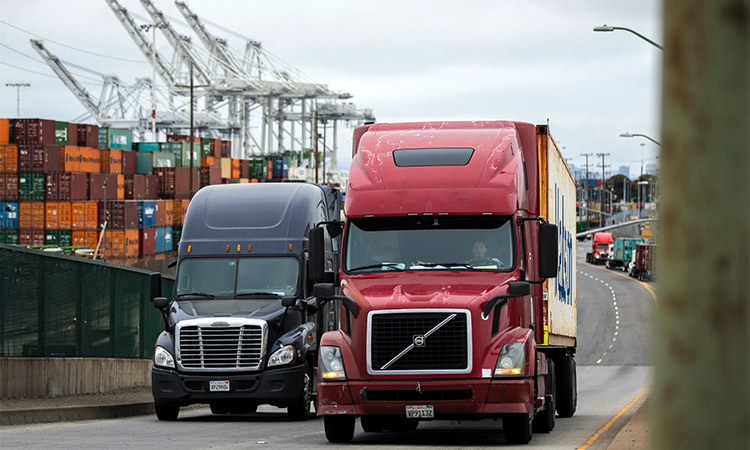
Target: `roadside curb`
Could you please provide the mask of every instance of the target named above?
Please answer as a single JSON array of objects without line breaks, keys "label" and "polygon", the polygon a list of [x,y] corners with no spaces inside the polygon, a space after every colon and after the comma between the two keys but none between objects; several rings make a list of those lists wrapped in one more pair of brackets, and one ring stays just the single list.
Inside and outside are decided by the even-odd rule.
[{"label": "roadside curb", "polygon": [[616,435],[606,450],[634,450],[647,448],[649,440],[649,425],[648,421],[649,411],[649,399],[647,396],[620,431]]},{"label": "roadside curb", "polygon": [[48,423],[65,421],[92,420],[124,417],[153,414],[155,409],[152,401],[126,404],[82,406],[17,410],[7,410],[0,412],[0,426]]}]

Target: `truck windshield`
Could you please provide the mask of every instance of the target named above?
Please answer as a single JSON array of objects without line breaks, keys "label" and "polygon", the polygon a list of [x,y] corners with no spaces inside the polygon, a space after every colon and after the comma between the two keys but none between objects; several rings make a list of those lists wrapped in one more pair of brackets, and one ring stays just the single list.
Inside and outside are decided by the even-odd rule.
[{"label": "truck windshield", "polygon": [[176,281],[176,294],[178,299],[213,298],[250,298],[277,297],[297,294],[299,263],[297,259],[289,257],[245,257],[243,258],[190,258],[182,260],[179,264]]},{"label": "truck windshield", "polygon": [[461,216],[451,217],[431,216],[411,217],[371,218],[354,219],[350,221],[346,240],[345,269],[346,273],[361,273],[387,271],[448,270],[489,271],[510,271],[514,266],[514,242],[512,222],[509,217]]}]

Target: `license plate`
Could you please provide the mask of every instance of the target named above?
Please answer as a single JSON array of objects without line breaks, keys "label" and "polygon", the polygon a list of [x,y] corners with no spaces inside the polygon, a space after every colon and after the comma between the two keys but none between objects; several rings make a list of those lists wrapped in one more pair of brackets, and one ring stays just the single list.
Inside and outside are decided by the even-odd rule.
[{"label": "license plate", "polygon": [[229,391],[230,389],[230,382],[227,380],[223,380],[219,381],[210,381],[210,391],[212,392]]},{"label": "license plate", "polygon": [[434,418],[434,409],[433,405],[407,405],[405,407],[406,417],[415,419],[418,418]]}]

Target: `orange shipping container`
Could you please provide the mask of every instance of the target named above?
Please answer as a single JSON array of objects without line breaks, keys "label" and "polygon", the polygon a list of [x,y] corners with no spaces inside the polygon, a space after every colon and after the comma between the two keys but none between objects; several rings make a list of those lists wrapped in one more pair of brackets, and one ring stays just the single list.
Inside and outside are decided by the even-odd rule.
[{"label": "orange shipping container", "polygon": [[74,230],[81,230],[85,229],[85,202],[78,201],[76,202],[71,202],[71,228]]},{"label": "orange shipping container", "polygon": [[101,157],[100,150],[92,148],[84,147],[80,147],[81,162],[80,171],[85,172],[92,173],[96,173],[100,172],[101,166]]},{"label": "orange shipping container", "polygon": [[204,156],[201,159],[201,166],[204,167],[218,167],[217,162],[217,158],[214,157]]},{"label": "orange shipping container", "polygon": [[5,118],[1,118],[3,119],[0,119],[0,145],[7,144],[9,144],[9,119]]},{"label": "orange shipping container", "polygon": [[18,166],[18,150],[16,145],[0,145],[0,172],[17,172]]},{"label": "orange shipping container", "polygon": [[125,176],[123,175],[117,175],[117,199],[120,200],[124,200],[125,198]]},{"label": "orange shipping container", "polygon": [[174,200],[173,203],[172,213],[173,217],[173,225],[182,225],[182,209],[181,200]]},{"label": "orange shipping container", "polygon": [[72,246],[81,246],[88,247],[92,249],[95,249],[98,239],[98,235],[96,231],[87,231],[77,230],[71,232],[72,242]]},{"label": "orange shipping container", "polygon": [[103,241],[100,247],[100,253],[106,252],[108,257],[125,257],[125,239],[124,230],[106,230],[105,235],[106,241]]},{"label": "orange shipping container", "polygon": [[175,201],[171,200],[165,200],[166,221],[166,225],[164,226],[171,226],[175,225],[175,221],[174,206]]},{"label": "orange shipping container", "polygon": [[46,215],[45,219],[46,225],[46,229],[51,230],[67,230],[71,229],[71,206],[70,202],[60,201],[48,201],[46,204]]},{"label": "orange shipping container", "polygon": [[98,203],[95,201],[88,201],[84,203],[84,222],[85,228],[90,229],[98,229]]},{"label": "orange shipping container", "polygon": [[81,164],[81,157],[80,148],[76,146],[63,146],[60,153],[61,155],[61,171],[66,172],[80,172]]},{"label": "orange shipping container", "polygon": [[179,223],[184,223],[185,216],[190,202],[190,200],[181,200],[181,222]]},{"label": "orange shipping container", "polygon": [[238,159],[231,159],[231,178],[240,178],[240,160]]},{"label": "orange shipping container", "polygon": [[124,230],[125,240],[125,258],[136,257],[136,259],[139,255],[139,229],[130,229],[128,230]]},{"label": "orange shipping container", "polygon": [[45,223],[45,206],[43,201],[21,201],[19,204],[19,212],[18,216],[19,224],[19,228],[30,229],[44,229]]},{"label": "orange shipping container", "polygon": [[119,174],[123,173],[122,167],[123,161],[122,150],[111,149],[109,150],[100,150],[100,169],[102,173],[106,173]]}]

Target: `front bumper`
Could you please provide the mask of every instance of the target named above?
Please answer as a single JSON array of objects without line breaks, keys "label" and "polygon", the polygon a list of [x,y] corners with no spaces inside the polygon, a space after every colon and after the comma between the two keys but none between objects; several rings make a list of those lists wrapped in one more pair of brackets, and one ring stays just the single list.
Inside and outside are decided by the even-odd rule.
[{"label": "front bumper", "polygon": [[[244,400],[260,404],[266,403],[284,407],[298,401],[303,389],[305,369],[304,365],[265,370],[257,373],[235,374],[218,373],[208,374],[182,373],[172,369],[153,367],[152,372],[152,390],[155,403],[160,404],[169,404],[183,406],[196,403],[208,403],[216,401]],[[230,391],[218,392],[210,392],[208,383],[212,380],[228,380],[230,384]]]},{"label": "front bumper", "polygon": [[395,415],[404,416],[406,405],[433,405],[436,419],[471,418],[497,417],[510,413],[532,413],[533,395],[533,381],[529,378],[522,379],[466,379],[426,380],[321,382],[318,386],[317,397],[317,410],[319,415]]}]

